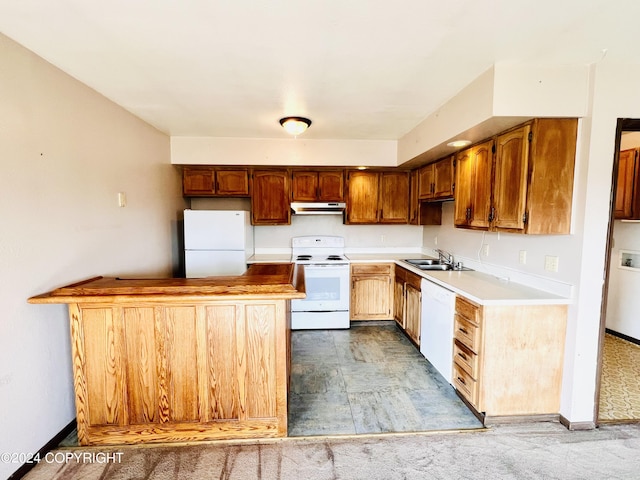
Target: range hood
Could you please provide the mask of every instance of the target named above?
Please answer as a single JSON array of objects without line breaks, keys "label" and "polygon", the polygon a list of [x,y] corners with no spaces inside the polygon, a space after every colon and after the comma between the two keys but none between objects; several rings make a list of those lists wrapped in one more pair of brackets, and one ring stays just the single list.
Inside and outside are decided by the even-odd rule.
[{"label": "range hood", "polygon": [[343,202],[291,202],[291,208],[294,214],[301,215],[332,215],[330,214],[338,215],[342,214],[347,204]]}]

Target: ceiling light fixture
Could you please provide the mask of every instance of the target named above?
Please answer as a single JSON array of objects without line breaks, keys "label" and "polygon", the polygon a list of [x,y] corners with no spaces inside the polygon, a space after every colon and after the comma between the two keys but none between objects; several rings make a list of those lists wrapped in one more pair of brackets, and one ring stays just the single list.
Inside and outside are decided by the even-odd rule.
[{"label": "ceiling light fixture", "polygon": [[293,116],[288,117],[280,118],[279,122],[284,129],[290,134],[294,136],[297,136],[301,134],[310,126],[312,122],[308,119],[303,117]]},{"label": "ceiling light fixture", "polygon": [[447,146],[452,147],[464,147],[470,145],[472,142],[468,140],[457,140],[455,141],[454,141],[447,143]]}]

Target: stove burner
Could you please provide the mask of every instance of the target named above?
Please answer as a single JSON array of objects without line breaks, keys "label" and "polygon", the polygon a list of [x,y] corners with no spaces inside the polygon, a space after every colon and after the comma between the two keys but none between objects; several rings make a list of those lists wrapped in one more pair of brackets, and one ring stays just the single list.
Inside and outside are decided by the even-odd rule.
[{"label": "stove burner", "polygon": [[327,256],[326,260],[337,261],[342,260],[342,257],[341,257],[337,255],[331,255]]},{"label": "stove burner", "polygon": [[296,260],[309,260],[313,257],[310,255],[298,255],[296,258]]}]

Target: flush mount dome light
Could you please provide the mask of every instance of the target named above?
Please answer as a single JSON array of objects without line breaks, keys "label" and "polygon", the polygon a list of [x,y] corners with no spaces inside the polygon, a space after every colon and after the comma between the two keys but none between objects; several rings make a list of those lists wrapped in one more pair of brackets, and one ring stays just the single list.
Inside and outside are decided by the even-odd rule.
[{"label": "flush mount dome light", "polygon": [[290,134],[294,136],[297,136],[301,134],[310,126],[312,122],[308,119],[303,117],[293,116],[288,117],[280,118],[279,122],[284,129]]},{"label": "flush mount dome light", "polygon": [[452,147],[464,147],[471,144],[471,141],[467,140],[457,140],[455,141],[454,141],[447,143],[447,146]]}]

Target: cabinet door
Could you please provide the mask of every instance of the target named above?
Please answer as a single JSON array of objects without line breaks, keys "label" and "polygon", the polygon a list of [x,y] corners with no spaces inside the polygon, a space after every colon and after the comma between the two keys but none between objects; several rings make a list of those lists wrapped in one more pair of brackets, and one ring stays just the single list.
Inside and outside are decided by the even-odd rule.
[{"label": "cabinet door", "polygon": [[472,175],[473,177],[472,149],[468,149],[458,153],[456,157],[456,164],[455,183],[456,187],[454,211],[454,225],[459,226],[467,226],[470,220],[471,207]]},{"label": "cabinet door", "polygon": [[433,198],[434,194],[434,165],[430,164],[422,167],[418,170],[418,181],[419,199],[424,200]]},{"label": "cabinet door", "polygon": [[394,318],[399,327],[405,330],[405,301],[404,303],[405,295],[405,274],[406,270],[396,266],[396,271],[394,285],[394,293],[393,297],[394,309]]},{"label": "cabinet door", "polygon": [[216,170],[216,194],[222,196],[249,196],[249,177],[247,169],[224,169],[222,170]]},{"label": "cabinet door", "polygon": [[472,149],[471,159],[473,168],[471,196],[471,216],[468,224],[473,227],[488,228],[491,205],[492,172],[493,154],[493,139],[477,146]]},{"label": "cabinet door", "polygon": [[492,218],[494,228],[524,230],[526,201],[529,151],[529,139],[530,125],[526,125],[520,128],[497,137],[496,144],[496,154]]},{"label": "cabinet door", "polygon": [[631,219],[633,216],[633,203],[634,193],[637,195],[634,191],[637,168],[637,149],[631,149],[619,152],[619,162],[617,182],[617,188],[615,202],[615,210],[614,214],[616,219]]},{"label": "cabinet door", "polygon": [[293,201],[309,201],[311,202],[317,200],[318,184],[318,173],[310,171],[294,171],[292,174],[292,197]]},{"label": "cabinet door", "polygon": [[185,167],[183,171],[183,194],[186,196],[192,195],[205,196],[209,196],[214,194],[215,177],[213,168],[202,167],[200,168]]},{"label": "cabinet door", "polygon": [[383,276],[353,276],[352,283],[350,314],[352,320],[379,320],[390,319],[392,315],[391,308],[391,298],[392,292],[391,281],[391,277],[387,275]]},{"label": "cabinet door", "polygon": [[408,223],[409,209],[409,176],[408,172],[382,172],[380,175],[380,193],[379,197],[380,207],[380,214],[379,223],[385,223],[404,224]]},{"label": "cabinet door", "polygon": [[439,200],[453,198],[454,193],[453,189],[454,187],[454,164],[455,156],[450,157],[436,162],[433,166],[434,171],[433,190],[433,198]]},{"label": "cabinet door", "polygon": [[405,329],[410,338],[418,345],[420,344],[420,325],[421,303],[421,294],[420,289],[414,288],[416,287],[406,282],[405,287]]},{"label": "cabinet door", "polygon": [[409,189],[410,193],[409,206],[409,224],[414,225],[419,225],[419,217],[420,203],[418,187],[418,174],[419,176],[418,170],[413,170],[410,174],[410,182]]},{"label": "cabinet door", "polygon": [[322,171],[318,172],[318,191],[317,200],[322,201],[330,202],[339,201],[340,202],[344,200],[344,174],[342,170],[337,170],[333,171]]},{"label": "cabinet door", "polygon": [[347,205],[346,224],[374,224],[378,222],[378,204],[379,182],[379,174],[376,172],[364,171],[349,171],[347,179]]},{"label": "cabinet door", "polygon": [[288,170],[254,170],[252,174],[252,193],[251,198],[252,210],[252,224],[257,225],[267,225],[290,224],[291,215],[289,198],[290,196],[290,185],[289,181],[290,177]]}]

